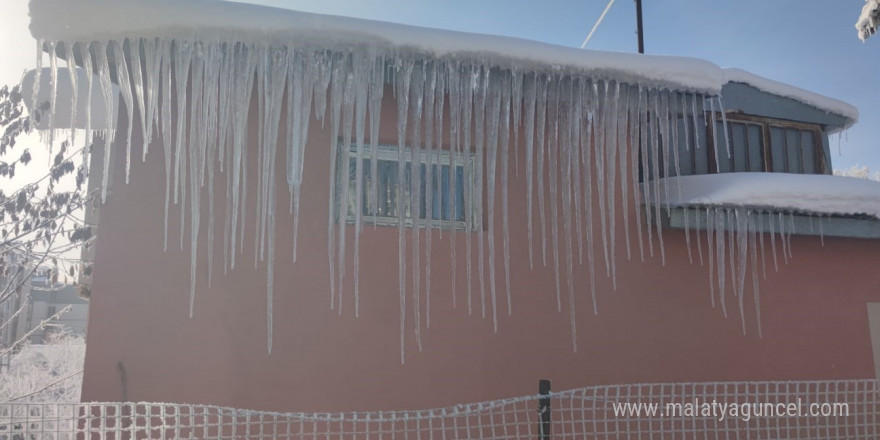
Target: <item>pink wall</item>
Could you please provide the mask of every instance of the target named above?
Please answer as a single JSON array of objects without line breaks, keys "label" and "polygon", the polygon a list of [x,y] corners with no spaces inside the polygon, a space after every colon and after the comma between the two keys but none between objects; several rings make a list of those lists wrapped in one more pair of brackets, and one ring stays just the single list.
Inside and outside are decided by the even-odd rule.
[{"label": "pink wall", "polygon": [[[162,250],[164,181],[162,146],[154,143],[147,164],[133,160],[130,185],[123,184],[124,146],[116,145],[114,186],[100,216],[83,393],[83,401],[159,401],[214,404],[264,410],[326,411],[421,408],[533,393],[540,378],[552,379],[555,390],[598,384],[649,382],[869,378],[874,371],[865,303],[880,301],[879,242],[847,239],[792,237],[794,259],[761,281],[763,338],[756,337],[751,292],[746,298],[749,335],[743,335],[733,298],[727,297],[731,316],[726,319],[709,305],[708,268],[688,264],[684,233],[665,229],[666,267],[656,258],[626,261],[622,227],[618,226],[618,290],[614,292],[602,266],[598,268],[599,315],[592,315],[587,267],[576,267],[578,352],[573,353],[565,296],[562,313],[557,313],[553,267],[541,267],[539,234],[535,270],[529,270],[524,172],[510,180],[512,317],[505,312],[500,226],[498,232],[499,333],[493,333],[491,315],[481,318],[477,270],[474,266],[474,314],[467,314],[464,236],[458,233],[457,308],[452,308],[448,234],[434,234],[431,327],[423,331],[423,352],[416,349],[410,297],[407,303],[407,364],[400,365],[397,229],[365,227],[362,237],[360,318],[354,318],[352,277],[346,279],[343,316],[330,309],[326,235],[330,133],[315,123],[307,151],[299,239],[299,260],[292,264],[292,219],[287,213],[288,195],[279,178],[274,344],[271,356],[266,349],[265,264],[254,270],[252,238],[248,240],[236,269],[223,276],[222,240],[225,191],[218,191],[213,287],[207,288],[206,218],[203,222],[194,318],[189,318],[189,250],[179,250],[179,210],[172,206],[168,253]],[[394,104],[386,101],[382,142],[396,143]],[[250,213],[246,238],[253,237],[254,215]],[[134,148],[139,154],[140,136],[136,127]],[[250,130],[254,158],[257,130]],[[247,199],[253,210],[255,182]],[[218,174],[218,188],[225,188],[225,176]],[[124,394],[119,365],[127,377]]]}]

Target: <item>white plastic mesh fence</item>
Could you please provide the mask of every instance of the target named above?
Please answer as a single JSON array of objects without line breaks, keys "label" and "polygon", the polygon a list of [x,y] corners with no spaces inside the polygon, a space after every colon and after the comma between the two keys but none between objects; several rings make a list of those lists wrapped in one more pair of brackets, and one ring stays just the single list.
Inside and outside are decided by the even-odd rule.
[{"label": "white plastic mesh fence", "polygon": [[638,384],[588,387],[550,394],[549,430],[542,422],[541,406],[549,396],[535,395],[426,410],[337,413],[282,413],[253,411],[213,406],[155,403],[0,404],[0,440],[133,439],[229,439],[382,440],[537,439],[880,439],[880,380],[848,380],[841,381],[679,383],[675,384]]}]

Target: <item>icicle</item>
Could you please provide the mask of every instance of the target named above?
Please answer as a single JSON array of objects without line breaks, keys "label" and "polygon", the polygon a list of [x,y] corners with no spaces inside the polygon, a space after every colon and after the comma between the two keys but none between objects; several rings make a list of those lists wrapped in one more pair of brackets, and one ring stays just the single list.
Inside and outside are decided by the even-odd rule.
[{"label": "icicle", "polygon": [[[272,348],[274,271],[275,237],[276,185],[275,170],[278,135],[283,93],[269,93],[262,99],[264,108],[262,114],[261,128],[262,132],[260,150],[262,150],[262,163],[259,171],[262,183],[261,194],[258,205],[263,211],[262,221],[264,225],[261,229],[263,235],[259,238],[268,242],[267,273],[267,320],[268,350],[271,355]],[[272,46],[264,49],[260,80],[263,84],[263,90],[279,91],[284,89],[287,76],[289,60],[289,51],[283,47]]]},{"label": "icicle", "polygon": [[607,129],[605,165],[606,177],[605,203],[606,209],[606,219],[608,226],[607,230],[610,267],[613,290],[617,290],[616,263],[616,184],[617,178],[616,174],[617,168],[618,151],[619,147],[618,143],[621,139],[620,124],[621,117],[620,108],[620,82],[615,80],[611,97],[612,101],[607,115],[609,119]]},{"label": "icicle", "polygon": [[[191,64],[190,99],[190,133],[185,153],[188,153],[190,204],[190,253],[191,257],[190,274],[190,318],[193,318],[194,308],[199,231],[200,227],[200,216],[201,194],[199,182],[199,169],[203,160],[199,147],[199,138],[204,127],[201,126],[201,115],[203,103],[202,98],[202,85],[204,74],[203,60],[201,50],[201,43],[195,43],[193,47],[194,56]],[[185,210],[185,201],[181,206],[181,213]]]},{"label": "icicle", "polygon": [[583,117],[582,109],[584,105],[583,100],[582,81],[573,77],[570,91],[569,89],[567,96],[571,106],[567,123],[571,136],[568,142],[571,149],[569,160],[572,170],[572,174],[569,179],[572,188],[572,192],[571,196],[574,203],[574,221],[577,234],[578,254],[578,264],[583,266],[583,249],[584,240],[582,224],[581,207],[581,159],[582,155],[580,150],[582,146],[581,141],[581,121]]},{"label": "icicle", "polygon": [[693,264],[693,258],[691,244],[691,238],[689,220],[689,209],[686,208],[681,210],[684,218],[684,228],[686,243],[688,258],[690,264]]},{"label": "icicle", "polygon": [[602,239],[606,276],[611,277],[609,254],[607,209],[606,174],[606,163],[608,154],[607,138],[610,101],[607,81],[602,81],[601,93],[597,82],[593,82],[593,104],[595,112],[598,116],[598,121],[594,120],[594,131],[596,135],[595,158],[595,168],[597,180],[597,191],[599,206],[600,232]]},{"label": "icicle", "polygon": [[577,183],[583,186],[584,208],[584,215],[586,220],[585,231],[587,246],[587,254],[591,293],[591,297],[594,315],[598,314],[598,309],[595,284],[595,255],[593,229],[593,209],[592,170],[593,164],[591,152],[594,148],[592,126],[592,120],[595,115],[592,98],[592,86],[590,82],[585,81],[580,83],[578,94],[582,97],[579,105],[588,110],[584,112],[578,122],[582,134],[579,147],[580,157],[575,159],[581,161],[582,179]]},{"label": "icicle", "polygon": [[727,218],[725,210],[716,209],[714,215],[715,219],[716,239],[715,247],[717,252],[716,257],[716,262],[718,279],[719,295],[719,301],[721,305],[723,314],[726,319],[727,315],[725,293],[725,275],[727,260],[725,254],[725,229],[729,226],[726,222]]},{"label": "icicle", "polygon": [[745,283],[747,270],[749,247],[749,225],[750,211],[744,212],[742,208],[738,208],[734,211],[736,222],[736,231],[735,231],[738,260],[737,267],[737,278],[736,293],[738,297],[739,309],[743,334],[746,335],[746,324],[744,306]]},{"label": "icicle", "polygon": [[126,172],[125,181],[127,185],[129,181],[131,155],[131,145],[132,131],[134,123],[134,109],[132,92],[127,65],[125,58],[122,42],[112,39],[109,46],[113,53],[116,63],[116,77],[123,103],[124,103],[128,119],[126,143]]},{"label": "icicle", "polygon": [[511,110],[513,121],[514,145],[513,149],[515,158],[515,174],[517,178],[520,175],[519,154],[519,136],[521,125],[523,99],[524,75],[518,68],[514,67],[511,73],[512,82],[511,87]]},{"label": "icicle", "polygon": [[537,176],[538,187],[537,189],[539,208],[539,213],[541,228],[542,261],[544,266],[547,267],[546,246],[546,235],[545,204],[544,173],[546,149],[545,140],[545,133],[547,121],[547,116],[548,84],[549,78],[540,74],[537,88],[537,118],[536,122],[537,130],[537,154],[538,162],[537,167],[538,171]]},{"label": "icicle", "polygon": [[653,201],[656,196],[653,191],[654,185],[650,160],[653,156],[649,154],[649,133],[650,129],[648,113],[649,115],[650,104],[648,92],[640,86],[639,91],[639,111],[640,139],[639,143],[641,152],[641,172],[644,182],[641,187],[644,200],[647,239],[649,247],[649,256],[654,257],[653,231],[651,227],[653,211],[652,206]]},{"label": "icicle", "polygon": [[410,84],[410,100],[412,144],[410,167],[410,188],[409,197],[410,215],[412,222],[412,289],[415,336],[419,351],[422,351],[421,332],[421,269],[420,257],[422,252],[420,243],[421,213],[421,181],[422,177],[421,168],[421,132],[425,77],[424,64],[418,61],[414,67]]},{"label": "icicle", "polygon": [[639,159],[640,151],[639,147],[640,141],[639,132],[645,130],[642,120],[642,115],[644,111],[641,86],[637,87],[633,86],[631,88],[629,109],[630,113],[628,117],[629,125],[629,132],[628,143],[631,148],[629,161],[630,167],[629,171],[632,183],[633,199],[633,203],[635,210],[636,225],[641,262],[645,261],[645,254],[642,227],[642,199],[647,192],[639,186],[639,163],[644,161]]},{"label": "icicle", "polygon": [[[573,143],[571,137],[572,122],[574,117],[571,106],[575,105],[572,99],[572,88],[571,79],[567,78],[563,84],[562,94],[565,102],[562,108],[568,112],[561,118],[563,123],[563,137],[560,152],[563,170],[562,177],[562,201],[566,264],[566,281],[568,297],[568,303],[573,351],[577,353],[577,339],[574,283],[573,279],[574,263],[572,240],[572,178]],[[580,123],[576,120],[575,126]]]},{"label": "icicle", "polygon": [[[473,77],[475,92],[475,103],[474,110],[476,145],[476,186],[475,191],[479,196],[481,201],[484,193],[485,148],[485,142],[486,130],[485,117],[488,112],[486,104],[490,70],[478,67]],[[482,203],[476,203],[475,210],[477,222],[480,226],[477,230],[478,242],[478,268],[482,318],[486,319],[485,262],[485,246],[483,222],[483,208]]]},{"label": "icicle", "polygon": [[103,42],[97,41],[95,44],[97,59],[98,72],[102,93],[104,99],[105,119],[104,146],[104,166],[102,178],[103,178],[101,191],[102,203],[105,203],[109,186],[109,174],[113,134],[113,119],[116,112],[114,104],[113,88],[107,56],[107,47]]},{"label": "icicle", "polygon": [[[144,144],[142,150],[142,161],[146,161],[146,156],[148,149],[147,139],[148,137],[147,132],[150,131],[150,125],[148,125],[146,107],[147,94],[149,86],[146,82],[146,76],[143,72],[143,67],[141,61],[140,50],[141,44],[144,40],[140,38],[134,38],[129,40],[129,52],[131,63],[132,84],[139,112],[140,122]],[[144,61],[149,70],[151,67],[149,57]],[[145,54],[147,50],[145,43]]]},{"label": "icicle", "polygon": [[406,135],[409,107],[410,83],[414,65],[411,60],[401,60],[395,68],[395,87],[397,91],[398,131],[398,156],[397,185],[395,189],[397,200],[398,228],[399,297],[400,307],[400,338],[401,364],[405,362],[405,327],[406,305],[406,271],[405,202],[403,188],[406,183],[405,176],[406,170],[405,166],[406,160],[405,155]]},{"label": "icicle", "polygon": [[527,220],[529,259],[530,269],[534,269],[533,234],[533,199],[534,165],[535,119],[536,103],[538,91],[538,75],[533,73],[527,79],[524,83],[525,92],[524,96],[525,106],[526,176],[527,182]]},{"label": "icicle", "polygon": [[716,97],[718,102],[721,115],[722,119],[723,131],[728,158],[731,158],[731,148],[727,122],[726,113],[724,109],[721,97]]},{"label": "icicle", "polygon": [[379,147],[378,140],[381,116],[381,106],[384,93],[385,81],[385,60],[381,57],[374,57],[373,62],[374,64],[371,70],[370,89],[369,93],[370,105],[369,109],[370,117],[370,163],[371,191],[373,204],[372,209],[374,226],[377,222],[378,206],[378,151]]},{"label": "icicle", "polygon": [[91,114],[93,85],[94,77],[94,67],[90,50],[90,43],[80,42],[79,47],[80,57],[87,81],[85,95],[86,102],[85,107],[86,111],[85,118],[85,144],[82,155],[82,167],[85,175],[89,175],[89,163],[88,156],[92,143]]},{"label": "icicle", "polygon": [[[337,188],[341,188],[342,177],[347,180],[348,163],[343,163],[340,168],[338,155],[340,147],[338,139],[340,132],[340,123],[343,100],[345,67],[341,66],[347,57],[341,54],[334,54],[332,61],[330,88],[330,117],[331,123],[330,148],[330,168],[328,190],[329,194],[327,228],[327,243],[330,283],[330,308],[334,310],[337,292],[337,270],[335,261],[337,254],[335,239],[336,231],[335,227],[337,215],[343,218],[347,215],[346,211],[347,201],[338,199]],[[346,145],[341,146],[347,151],[349,147]],[[403,141],[399,147],[403,150]]]},{"label": "icicle", "polygon": [[[185,188],[183,183],[185,175],[186,158],[182,147],[186,141],[187,90],[192,52],[192,46],[190,42],[176,40],[176,47],[174,67],[177,98],[177,139],[175,153],[175,185],[174,200],[175,204],[185,204]],[[183,250],[184,234],[184,216],[185,210],[181,207],[180,234],[180,246]]]},{"label": "icicle", "polygon": [[[233,106],[233,120],[234,130],[232,166],[232,189],[232,206],[226,209],[231,209],[232,225],[230,229],[231,236],[231,260],[230,265],[233,270],[235,266],[236,242],[240,251],[244,241],[245,219],[244,215],[246,207],[247,183],[247,159],[248,155],[247,140],[247,123],[255,74],[256,60],[255,51],[252,47],[242,44],[236,44],[235,51],[234,81],[233,88],[236,102],[249,104]],[[236,233],[240,233],[240,238],[236,240]]]},{"label": "icicle", "polygon": [[165,170],[165,194],[164,205],[163,250],[167,252],[168,246],[168,221],[171,189],[172,185],[172,170],[171,166],[172,160],[172,129],[171,125],[172,115],[171,109],[172,95],[171,89],[172,83],[172,59],[171,46],[169,40],[161,40],[159,48],[161,58],[160,82],[162,90],[161,125],[163,143]]},{"label": "icicle", "polygon": [[[451,62],[447,67],[447,91],[449,96],[450,130],[449,136],[450,152],[448,164],[449,168],[449,191],[447,207],[447,212],[450,219],[457,219],[457,197],[458,193],[457,186],[456,158],[461,147],[461,143],[459,127],[461,123],[461,83],[457,65]],[[456,228],[452,227],[450,238],[450,259],[452,279],[451,284],[451,292],[453,308],[457,306],[456,284],[457,270],[457,254]],[[465,215],[465,234],[470,236],[470,219]],[[470,186],[466,181],[465,186]],[[442,111],[440,118],[442,123]]]},{"label": "icicle", "polygon": [[[205,134],[202,138],[200,148],[204,150],[203,162],[200,167],[207,176],[208,202],[208,229],[207,233],[208,251],[207,257],[208,273],[208,288],[212,286],[215,224],[214,205],[214,180],[216,153],[218,148],[222,148],[218,142],[218,92],[221,64],[220,45],[211,45],[207,53],[205,75],[205,88],[206,92],[203,97],[205,109],[205,120],[204,124],[207,129]],[[205,182],[202,178],[200,185],[205,187]]]},{"label": "icicle", "polygon": [[[718,132],[717,128],[715,102],[713,98],[709,98],[710,106],[710,112],[711,116],[709,122],[712,125],[706,129],[711,129],[716,169],[716,172],[720,173],[721,171],[718,146]],[[707,135],[709,133],[707,130]]]},{"label": "icicle", "polygon": [[371,65],[367,63],[371,60],[357,59],[354,67],[355,99],[355,121],[356,131],[355,140],[356,146],[355,159],[356,163],[355,194],[355,220],[354,265],[354,290],[355,316],[359,317],[359,279],[360,235],[362,230],[364,193],[363,186],[364,177],[363,160],[366,126],[366,114],[367,110],[370,74]]},{"label": "icicle", "polygon": [[[310,122],[310,113],[314,83],[320,70],[316,65],[321,64],[310,57],[302,56],[291,57],[290,69],[288,73],[288,87],[293,89],[293,93],[288,92],[288,150],[290,155],[288,159],[289,169],[288,183],[291,187],[293,202],[292,210],[294,215],[293,260],[296,261],[297,255],[297,242],[300,213],[299,205],[306,143]],[[374,144],[373,150],[379,147]],[[371,118],[376,117],[371,113]]]},{"label": "icicle", "polygon": [[[162,43],[158,42],[156,38],[148,38],[143,40],[142,44],[144,49],[145,61],[144,69],[145,73],[146,115],[146,124],[143,128],[144,140],[143,156],[142,160],[145,161],[153,135],[153,126],[157,119],[157,115],[159,95],[159,87],[162,51]],[[231,69],[227,68],[222,70],[222,72],[231,72]]]},{"label": "icicle", "polygon": [[[437,83],[435,90],[435,106],[436,104],[435,116],[436,126],[434,131],[436,137],[434,144],[439,151],[443,143],[444,118],[445,106],[445,97],[447,94],[448,78],[446,65],[440,65],[436,67]],[[450,165],[449,170],[450,174],[449,199],[453,204],[457,193],[454,183],[455,179],[454,167]],[[441,202],[437,205],[442,214],[442,179],[442,164],[439,157],[437,159],[437,173],[434,178],[440,180],[440,184],[438,188]],[[455,307],[455,267],[453,263],[452,270],[452,283],[451,287],[453,302],[453,307]],[[454,210],[450,210],[449,220],[453,221],[457,218],[454,213]],[[428,280],[428,285],[430,290],[430,269],[429,267]],[[430,313],[428,313],[428,328],[430,325]],[[451,162],[453,158],[451,150],[449,157]],[[454,238],[455,227],[451,227]],[[429,250],[429,262],[430,264],[431,253]],[[440,234],[442,239],[442,228]],[[452,239],[451,243],[455,243]]]},{"label": "icicle", "polygon": [[[464,150],[468,154],[471,150],[471,131],[474,91],[475,87],[473,81],[473,66],[463,67],[460,73],[460,78],[463,95],[461,102],[462,107]],[[464,188],[466,204],[466,218],[469,224],[473,223],[473,229],[482,230],[482,224],[478,222],[477,218],[474,212],[474,194],[476,187],[475,164],[468,160],[466,167],[467,182]],[[468,313],[472,314],[472,233],[465,234],[467,251],[466,256],[466,266]]]},{"label": "icicle", "polygon": [[426,210],[425,221],[426,246],[425,253],[425,291],[426,313],[426,328],[430,328],[431,290],[431,275],[432,230],[434,226],[433,196],[434,182],[435,151],[433,150],[435,119],[435,94],[437,86],[437,66],[429,63],[426,67],[426,76],[424,94],[425,134],[424,138],[426,163],[425,164],[425,197],[424,201]]},{"label": "icicle", "polygon": [[760,230],[755,229],[758,231],[759,246],[760,248],[761,262],[763,278],[766,279],[766,270],[765,249],[764,238],[765,232],[763,222],[764,213],[758,212],[756,215],[757,221],[760,226]]},{"label": "icicle", "polygon": [[772,213],[767,213],[767,217],[770,234],[770,239],[773,257],[775,271],[777,272],[779,271],[778,260],[777,256],[775,230],[774,221]]},{"label": "icicle", "polygon": [[[70,130],[68,142],[72,147],[75,143],[75,135],[77,131],[77,126],[76,122],[77,114],[77,109],[79,94],[79,88],[77,71],[74,47],[74,43],[69,42],[64,43],[68,75],[70,81],[71,87],[70,118]],[[86,155],[90,144],[86,144],[83,150]]]},{"label": "icicle", "polygon": [[[628,141],[630,120],[629,118],[631,113],[630,108],[631,102],[630,97],[631,87],[623,85],[622,94],[618,85],[618,119],[617,140],[619,160],[619,174],[621,194],[621,208],[623,219],[623,227],[624,231],[627,260],[631,260],[631,250],[629,220],[629,191],[627,177],[627,173],[630,163],[635,160],[629,156],[629,145]],[[623,99],[622,104],[619,100]]]},{"label": "icicle", "polygon": [[557,308],[558,312],[562,312],[561,291],[560,257],[559,246],[559,209],[558,204],[559,158],[560,142],[559,138],[560,102],[560,86],[561,78],[554,76],[551,81],[549,95],[548,121],[551,125],[547,147],[549,158],[549,179],[551,210],[551,232],[552,236],[554,272],[556,291]]},{"label": "icicle", "polygon": [[[757,231],[755,221],[755,217],[750,217],[748,226],[749,232],[749,245],[751,257],[751,273],[753,288],[753,297],[755,309],[755,317],[759,339],[762,337],[762,331],[760,307],[760,295],[757,265],[757,254],[756,235],[761,234],[759,235],[763,236],[762,232]],[[762,262],[763,260],[763,242],[761,242],[762,252]],[[760,218],[760,213],[756,213],[756,217]]]},{"label": "icicle", "polygon": [[715,240],[715,210],[711,208],[706,208],[706,230],[707,248],[709,264],[709,289],[712,308],[716,308],[715,293],[715,261],[716,253],[714,248]]},{"label": "icicle", "polygon": [[785,225],[784,220],[783,213],[779,212],[778,215],[778,219],[780,240],[782,245],[782,251],[784,259],[785,264],[788,264],[789,253],[787,249],[788,243],[786,238]]},{"label": "icicle", "polygon": [[651,154],[653,165],[652,169],[653,173],[654,215],[655,225],[661,259],[661,264],[665,267],[665,251],[662,230],[662,225],[660,212],[661,208],[660,185],[660,168],[662,165],[659,158],[660,140],[661,135],[659,124],[660,113],[659,106],[659,91],[649,94],[650,103],[653,103],[654,117],[650,117],[651,147]]},{"label": "icicle", "polygon": [[486,176],[488,203],[488,244],[489,284],[491,296],[493,328],[497,334],[497,306],[496,283],[495,214],[495,201],[498,154],[498,144],[501,98],[500,88],[497,81],[492,81],[498,77],[486,76],[486,82],[488,101],[486,107],[488,112],[486,125],[488,130],[486,144],[487,178]]},{"label": "icicle", "polygon": [[354,122],[355,100],[356,99],[354,57],[347,58],[345,62],[341,67],[346,70],[339,74],[344,76],[344,86],[342,98],[341,158],[338,162],[340,168],[338,173],[340,179],[337,183],[341,194],[336,206],[338,230],[337,251],[338,264],[337,269],[338,314],[342,314],[344,286],[344,278],[346,270],[346,225],[349,213],[351,139]]},{"label": "icicle", "polygon": [[[700,266],[704,266],[704,260],[703,255],[702,242],[699,238],[699,231],[696,232],[697,238],[697,245],[698,253],[700,264]],[[699,217],[700,211],[694,211],[695,217],[695,225],[699,228],[700,221]]]},{"label": "icicle", "polygon": [[502,216],[503,249],[504,263],[505,287],[506,299],[508,316],[512,315],[512,302],[510,282],[510,237],[509,214],[509,196],[508,192],[509,186],[509,136],[511,128],[510,121],[511,89],[509,78],[506,74],[502,79],[502,102],[501,106],[502,114],[501,119],[502,125],[501,129],[500,152],[501,168]]}]

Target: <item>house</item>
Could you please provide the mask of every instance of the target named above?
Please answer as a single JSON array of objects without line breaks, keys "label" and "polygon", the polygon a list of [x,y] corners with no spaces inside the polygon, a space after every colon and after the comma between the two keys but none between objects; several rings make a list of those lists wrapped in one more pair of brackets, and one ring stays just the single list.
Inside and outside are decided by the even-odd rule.
[{"label": "house", "polygon": [[[102,185],[105,201],[99,212],[83,392],[84,401],[194,402],[262,410],[354,411],[432,407],[531,393],[536,379],[552,378],[557,389],[603,384],[721,381],[848,380],[875,377],[880,345],[878,303],[878,184],[833,177],[828,136],[857,122],[857,111],[845,103],[696,59],[582,51],[509,38],[465,34],[205,0],[129,2],[32,0],[30,29],[48,53],[86,69],[95,89],[120,91],[118,105],[107,92],[104,106],[119,109],[106,149],[92,157],[90,185]],[[747,186],[750,181],[770,176],[772,188]]]}]

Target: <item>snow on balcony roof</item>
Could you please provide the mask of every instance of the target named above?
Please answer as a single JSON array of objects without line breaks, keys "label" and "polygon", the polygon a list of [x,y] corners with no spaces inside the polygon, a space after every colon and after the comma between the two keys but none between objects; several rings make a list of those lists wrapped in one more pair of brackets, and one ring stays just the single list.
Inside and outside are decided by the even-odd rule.
[{"label": "snow on balcony roof", "polygon": [[740,69],[726,67],[723,71],[724,83],[741,83],[749,85],[770,94],[793,99],[797,101],[832,114],[842,116],[848,119],[847,127],[857,122],[859,115],[857,108],[845,102],[793,86],[768,79]]},{"label": "snow on balcony roof", "polygon": [[668,195],[661,189],[661,205],[676,207],[702,206],[721,207],[740,207],[777,212],[792,212],[822,215],[866,215],[880,219],[880,182],[856,178],[827,175],[741,172],[673,177],[661,179],[661,188],[668,184]]},{"label": "snow on balcony roof", "polygon": [[320,47],[371,47],[397,52],[416,52],[439,58],[486,59],[488,64],[537,70],[574,69],[601,79],[613,79],[624,82],[716,94],[720,92],[722,72],[715,64],[699,59],[668,56],[647,56],[635,54],[589,51],[515,38],[432,29],[368,20],[308,13],[248,4],[210,0],[30,0],[31,32],[36,39],[57,41],[114,39],[125,37],[156,37],[228,41],[271,42]]}]

